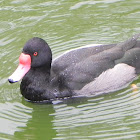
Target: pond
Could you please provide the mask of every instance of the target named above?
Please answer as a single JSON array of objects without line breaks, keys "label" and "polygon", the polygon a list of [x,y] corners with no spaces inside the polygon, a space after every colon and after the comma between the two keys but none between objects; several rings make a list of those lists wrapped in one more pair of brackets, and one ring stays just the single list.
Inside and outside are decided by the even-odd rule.
[{"label": "pond", "polygon": [[[128,139],[135,140],[140,139],[140,89],[134,90],[130,86],[120,91],[92,98],[69,100],[58,104],[59,101],[52,104],[37,104],[28,102],[21,96],[19,88],[20,82],[12,85],[8,83],[7,79],[14,71],[18,64],[18,58],[21,52],[23,46],[26,41],[33,37],[40,37],[47,41],[53,52],[53,58],[54,58],[60,55],[64,52],[71,49],[90,44],[108,44],[120,42],[125,40],[137,33],[140,33],[140,0],[90,0],[86,1],[78,0],[77,1],[73,0],[68,1],[64,0],[43,1],[39,0],[31,1],[33,0],[0,0],[0,63],[0,132],[0,139],[3,140],[69,140],[77,140],[75,139],[84,140],[113,140]],[[140,88],[140,78],[134,82]]]}]

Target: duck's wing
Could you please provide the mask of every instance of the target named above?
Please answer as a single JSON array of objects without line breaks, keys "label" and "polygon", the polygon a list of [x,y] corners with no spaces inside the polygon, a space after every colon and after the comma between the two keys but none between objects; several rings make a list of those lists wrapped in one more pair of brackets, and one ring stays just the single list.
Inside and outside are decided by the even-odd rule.
[{"label": "duck's wing", "polygon": [[[140,67],[140,57],[140,41],[137,41],[138,37],[139,39],[140,34],[134,36],[126,41],[118,44],[104,45],[95,46],[86,48],[77,49],[63,55],[54,61],[52,65],[52,71],[58,76],[60,83],[61,83],[73,90],[78,90],[82,89],[85,85],[91,82],[101,74],[107,70],[114,67],[116,65],[120,63],[123,63],[130,64],[130,66],[134,66],[139,69]],[[139,64],[139,66],[135,65]]]},{"label": "duck's wing", "polygon": [[105,50],[105,49],[109,49],[113,47],[114,46],[116,45],[114,44],[107,45],[95,44],[91,44],[89,45],[88,45],[74,49],[71,50],[64,53],[58,57],[53,60],[52,65],[52,71],[55,73],[59,73],[64,70],[68,67],[72,65],[80,62],[83,61],[89,57],[99,53]]}]

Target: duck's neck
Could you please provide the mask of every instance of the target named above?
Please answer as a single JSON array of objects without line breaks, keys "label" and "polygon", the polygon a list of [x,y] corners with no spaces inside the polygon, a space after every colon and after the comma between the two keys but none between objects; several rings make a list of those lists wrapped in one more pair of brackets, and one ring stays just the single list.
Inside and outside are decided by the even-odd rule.
[{"label": "duck's neck", "polygon": [[49,84],[50,78],[50,69],[48,69],[44,67],[40,67],[38,68],[31,68],[31,70],[29,72],[26,76],[31,79],[29,80],[32,80],[32,84],[33,82],[36,83],[40,83],[42,86],[44,83]]},{"label": "duck's neck", "polygon": [[[50,76],[50,68],[44,67],[40,67],[36,68],[31,68],[29,72],[32,72],[32,74],[37,74],[43,75]],[[36,75],[34,75],[34,76],[35,76]]]}]

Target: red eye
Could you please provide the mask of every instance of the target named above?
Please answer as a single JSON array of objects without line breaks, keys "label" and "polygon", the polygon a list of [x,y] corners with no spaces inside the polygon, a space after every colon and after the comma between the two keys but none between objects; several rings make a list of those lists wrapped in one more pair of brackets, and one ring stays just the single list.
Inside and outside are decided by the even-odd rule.
[{"label": "red eye", "polygon": [[39,54],[36,52],[35,51],[33,55],[36,56]]}]

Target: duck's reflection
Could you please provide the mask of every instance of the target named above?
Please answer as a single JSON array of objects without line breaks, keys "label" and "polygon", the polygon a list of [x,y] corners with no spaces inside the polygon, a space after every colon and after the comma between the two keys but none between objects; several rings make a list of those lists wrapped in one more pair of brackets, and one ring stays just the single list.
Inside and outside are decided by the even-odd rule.
[{"label": "duck's reflection", "polygon": [[20,127],[20,130],[22,131],[16,131],[14,135],[15,137],[15,139],[35,139],[39,140],[40,139],[45,140],[49,140],[53,139],[56,135],[56,131],[53,129],[53,125],[52,120],[53,122],[53,117],[54,116],[50,115],[54,113],[53,105],[51,104],[35,104],[28,102],[23,99],[22,102],[24,105],[28,107],[33,109],[32,114],[29,114],[33,117],[29,119],[26,125],[26,127]]}]

